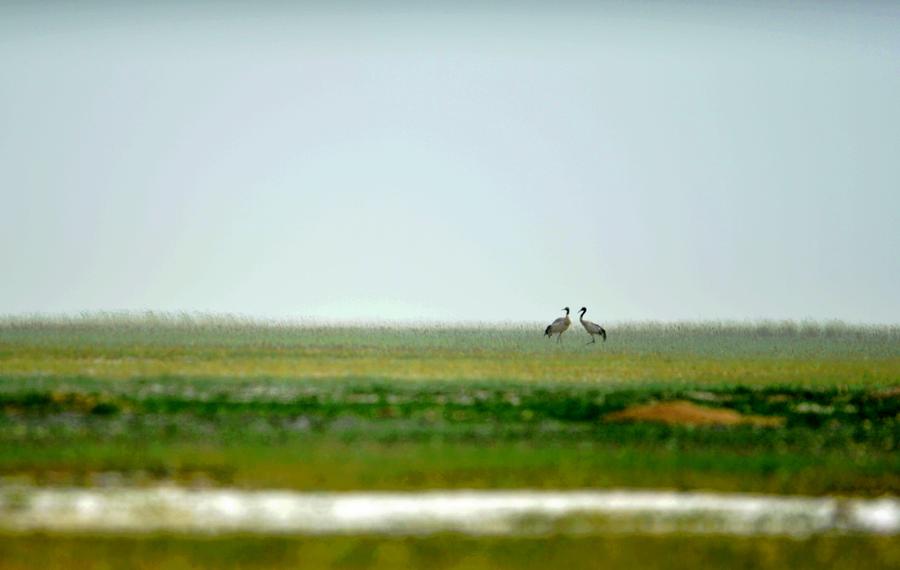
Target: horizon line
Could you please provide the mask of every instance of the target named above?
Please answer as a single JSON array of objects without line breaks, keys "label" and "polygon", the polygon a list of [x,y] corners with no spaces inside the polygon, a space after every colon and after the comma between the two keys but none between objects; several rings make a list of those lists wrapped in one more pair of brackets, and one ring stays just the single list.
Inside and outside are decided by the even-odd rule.
[{"label": "horizon line", "polygon": [[[523,327],[542,326],[547,323],[540,320],[510,320],[464,319],[454,320],[391,318],[376,319],[358,318],[327,318],[305,315],[278,317],[226,312],[192,311],[117,310],[113,311],[84,311],[76,313],[59,312],[55,313],[34,312],[0,314],[0,326],[32,324],[100,324],[104,322],[115,323],[150,323],[179,325],[184,324],[208,325],[213,324],[236,324],[246,326],[297,328],[479,328]],[[900,329],[900,323],[878,323],[837,319],[748,317],[741,319],[728,318],[718,319],[623,319],[603,321],[604,326],[634,327],[647,326],[668,327],[710,325],[721,327],[763,327],[768,326],[806,328],[872,328],[885,330]]]}]

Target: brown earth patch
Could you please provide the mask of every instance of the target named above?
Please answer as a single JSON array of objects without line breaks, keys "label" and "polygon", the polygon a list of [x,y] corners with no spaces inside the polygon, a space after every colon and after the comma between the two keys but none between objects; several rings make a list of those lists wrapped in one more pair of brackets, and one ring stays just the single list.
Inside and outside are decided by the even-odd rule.
[{"label": "brown earth patch", "polygon": [[879,391],[875,393],[876,397],[883,398],[893,398],[900,397],[900,385],[896,386],[893,386]]},{"label": "brown earth patch", "polygon": [[728,426],[735,425],[749,425],[765,427],[778,427],[784,424],[784,418],[763,416],[745,415],[730,409],[701,406],[688,401],[678,400],[666,402],[660,402],[629,407],[624,410],[606,415],[604,420],[616,422],[654,422],[672,425],[693,425],[697,426],[712,425]]}]

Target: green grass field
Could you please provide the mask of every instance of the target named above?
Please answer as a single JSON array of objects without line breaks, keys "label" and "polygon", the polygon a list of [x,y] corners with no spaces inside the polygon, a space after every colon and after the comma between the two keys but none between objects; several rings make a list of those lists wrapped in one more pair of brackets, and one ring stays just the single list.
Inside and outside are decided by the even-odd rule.
[{"label": "green grass field", "polygon": [[[865,495],[900,495],[900,328],[781,323],[610,326],[609,342],[590,345],[576,323],[559,344],[541,337],[541,327],[314,328],[218,318],[112,317],[61,320],[6,320],[0,324],[0,479],[6,483],[97,486],[172,481],[185,484],[312,490],[470,488],[658,488],[785,493]],[[485,540],[450,538],[385,542],[398,557],[426,552],[452,562],[447,545],[475,541],[470,568],[525,564],[508,544],[542,544],[562,557],[589,556],[593,548],[605,548],[637,561],[648,552],[632,548],[627,537],[597,539],[595,547],[586,539]],[[695,561],[740,551],[775,568],[797,556],[847,562],[828,541],[730,540],[714,548],[707,539],[657,538],[660,552],[679,539]],[[669,425],[650,421],[618,423],[607,416],[637,405],[675,400],[778,420],[769,425]],[[341,565],[338,552],[381,552],[375,538],[333,539],[330,551],[316,541],[246,539],[249,551],[271,544],[289,561],[299,552],[318,552],[323,565]],[[0,544],[0,568],[28,567],[27,541],[48,540],[64,557],[79,558],[78,541],[7,537]],[[867,560],[896,560],[897,548],[886,542],[846,539]],[[143,539],[96,539],[101,551],[147,554]],[[162,539],[162,552],[198,551],[185,538]],[[150,559],[154,567],[186,567],[184,553]],[[214,565],[220,547],[215,545],[204,563]],[[264,557],[255,557],[245,567],[259,567]],[[458,560],[441,567],[464,567]]]}]

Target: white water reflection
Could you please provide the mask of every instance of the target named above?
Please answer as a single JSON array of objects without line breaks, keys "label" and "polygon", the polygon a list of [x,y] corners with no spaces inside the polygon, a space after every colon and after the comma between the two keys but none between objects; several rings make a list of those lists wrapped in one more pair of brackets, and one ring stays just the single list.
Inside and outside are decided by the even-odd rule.
[{"label": "white water reflection", "polygon": [[287,491],[201,490],[168,487],[137,489],[56,489],[21,487],[0,489],[0,531],[149,532],[295,534],[356,533],[422,534],[454,531],[467,534],[522,535],[551,532],[577,534],[613,532],[760,534],[801,536],[834,532],[893,534],[900,532],[900,501],[895,498],[867,499],[619,490],[605,491],[471,491],[307,493]]}]

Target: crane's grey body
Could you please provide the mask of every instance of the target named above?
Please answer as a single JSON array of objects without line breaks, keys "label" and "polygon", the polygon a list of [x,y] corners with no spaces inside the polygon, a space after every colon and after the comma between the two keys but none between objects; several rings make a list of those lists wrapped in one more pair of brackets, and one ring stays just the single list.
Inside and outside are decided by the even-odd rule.
[{"label": "crane's grey body", "polygon": [[550,325],[548,325],[545,330],[545,336],[550,337],[555,334],[557,335],[557,342],[560,342],[562,333],[568,329],[571,323],[569,316],[570,309],[566,306],[563,310],[566,312],[566,316],[555,319]]},{"label": "crane's grey body", "polygon": [[595,335],[602,337],[604,342],[606,341],[607,333],[603,327],[590,321],[584,319],[587,310],[585,306],[580,309],[580,321],[585,330],[591,337],[591,342],[586,344],[594,343],[596,342]]}]

